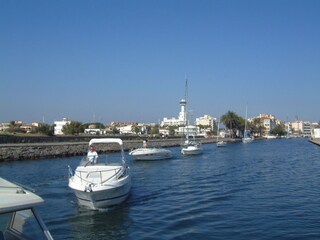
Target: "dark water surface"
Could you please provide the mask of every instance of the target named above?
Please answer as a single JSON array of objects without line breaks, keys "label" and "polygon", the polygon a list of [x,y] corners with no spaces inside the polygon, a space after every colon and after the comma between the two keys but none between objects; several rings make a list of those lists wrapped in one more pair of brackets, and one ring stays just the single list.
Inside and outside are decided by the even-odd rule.
[{"label": "dark water surface", "polygon": [[[133,185],[130,196],[126,202],[118,206],[102,211],[93,211],[78,207],[74,194],[68,187],[67,170],[68,165],[75,169],[82,157],[4,163],[0,163],[0,176],[12,181],[24,184],[35,189],[37,194],[46,199],[46,204],[40,207],[39,211],[55,239],[242,239],[246,240],[257,239],[320,239],[320,147],[310,143],[305,139],[285,139],[281,140],[260,140],[247,145],[240,143],[230,144],[225,148],[217,148],[212,144],[204,144],[204,154],[200,156],[182,157],[179,148],[172,148],[175,159],[152,162],[133,161],[128,155],[127,160],[132,170]],[[120,153],[113,153],[111,158]]]}]

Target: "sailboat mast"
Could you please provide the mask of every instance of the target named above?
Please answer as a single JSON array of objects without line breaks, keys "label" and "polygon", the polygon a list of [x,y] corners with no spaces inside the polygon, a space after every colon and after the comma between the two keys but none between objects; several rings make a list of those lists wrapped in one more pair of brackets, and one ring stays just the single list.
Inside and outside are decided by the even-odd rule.
[{"label": "sailboat mast", "polygon": [[246,131],[247,119],[247,104],[246,106],[246,110],[245,119],[245,123],[244,136],[245,138],[247,135]]},{"label": "sailboat mast", "polygon": [[185,119],[186,125],[189,125],[188,118],[188,99],[187,101],[188,95],[188,81],[186,77],[185,88],[185,99],[186,103],[185,112]]}]

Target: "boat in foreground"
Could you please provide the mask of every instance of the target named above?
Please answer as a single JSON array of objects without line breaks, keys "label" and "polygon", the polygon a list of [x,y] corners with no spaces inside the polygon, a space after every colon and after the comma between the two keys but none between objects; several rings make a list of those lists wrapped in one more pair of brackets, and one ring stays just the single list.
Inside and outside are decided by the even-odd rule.
[{"label": "boat in foreground", "polygon": [[172,158],[172,152],[169,150],[163,148],[149,147],[147,146],[146,141],[143,142],[143,146],[144,147],[135,149],[129,152],[129,155],[133,157],[136,160],[160,160]]},{"label": "boat in foreground", "polygon": [[44,200],[39,196],[23,187],[16,184],[10,182],[0,177],[0,239],[20,239],[53,239],[50,233],[42,219],[36,209],[37,206],[43,204]]},{"label": "boat in foreground", "polygon": [[99,158],[99,163],[93,163],[86,157],[81,161],[79,165],[73,173],[69,165],[69,187],[74,191],[80,205],[93,209],[99,209],[114,205],[120,204],[122,202],[128,197],[131,187],[131,178],[130,169],[126,162],[123,147],[123,143],[121,139],[114,138],[104,138],[100,139],[93,139],[89,142],[89,146],[96,144],[119,144],[121,152],[121,162],[109,163],[107,160],[103,163]]}]

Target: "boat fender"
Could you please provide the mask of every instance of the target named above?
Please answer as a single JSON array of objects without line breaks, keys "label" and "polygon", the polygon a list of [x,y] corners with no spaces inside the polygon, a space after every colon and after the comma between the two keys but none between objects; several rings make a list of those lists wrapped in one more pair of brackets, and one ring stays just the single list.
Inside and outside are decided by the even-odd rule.
[{"label": "boat fender", "polygon": [[87,187],[86,185],[84,191],[87,192],[92,192],[92,186],[90,183]]}]

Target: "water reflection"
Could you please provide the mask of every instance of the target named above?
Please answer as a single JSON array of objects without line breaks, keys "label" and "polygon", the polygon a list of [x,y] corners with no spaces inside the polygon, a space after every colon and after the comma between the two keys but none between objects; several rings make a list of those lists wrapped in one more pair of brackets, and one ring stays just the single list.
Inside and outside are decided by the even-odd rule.
[{"label": "water reflection", "polygon": [[131,221],[129,215],[129,209],[126,203],[124,203],[118,206],[106,209],[96,210],[95,211],[81,207],[78,207],[78,211],[70,218],[71,225],[73,230],[73,234],[76,239],[122,239],[128,237],[128,230]]}]

